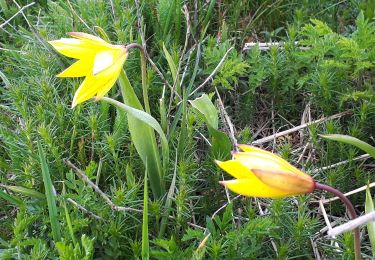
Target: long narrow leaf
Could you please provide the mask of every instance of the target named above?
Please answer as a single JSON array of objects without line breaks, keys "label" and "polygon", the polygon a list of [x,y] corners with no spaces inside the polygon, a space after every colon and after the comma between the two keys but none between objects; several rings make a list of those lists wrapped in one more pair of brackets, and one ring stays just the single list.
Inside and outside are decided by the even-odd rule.
[{"label": "long narrow leaf", "polygon": [[42,173],[44,186],[45,188],[45,193],[49,212],[49,216],[51,224],[53,239],[57,242],[61,240],[60,226],[58,220],[58,212],[56,204],[54,188],[53,187],[52,181],[50,175],[48,166],[46,161],[46,157],[44,153],[43,149],[39,141],[38,140],[37,144]]},{"label": "long narrow leaf", "polygon": [[172,75],[173,81],[176,81],[177,75],[177,67],[172,58],[172,57],[166,48],[163,42],[163,50],[166,58]]},{"label": "long narrow leaf", "polygon": [[147,171],[146,171],[144,179],[144,201],[143,214],[142,233],[142,259],[149,259],[149,247],[148,220],[148,188]]},{"label": "long narrow leaf", "polygon": [[[164,167],[168,167],[166,165],[169,158],[169,150],[168,141],[163,130],[158,122],[150,115],[142,110],[136,109],[127,105],[110,98],[106,97],[103,97],[102,100],[111,104],[126,112],[132,116],[133,117],[141,121],[146,124],[150,127],[154,129],[159,135],[161,139],[162,148],[163,152],[163,161]],[[142,138],[147,138],[147,136],[142,136]],[[139,132],[142,129],[138,129]],[[150,139],[149,142],[151,141]]]},{"label": "long narrow leaf", "polygon": [[369,144],[354,137],[346,135],[335,134],[332,134],[328,135],[322,135],[322,137],[328,139],[341,142],[348,144],[353,145],[364,151],[374,158],[375,158],[375,147],[374,147]]},{"label": "long narrow leaf", "polygon": [[0,191],[0,198],[4,199],[11,203],[16,205],[17,206],[21,206],[23,205],[23,201],[17,197],[15,196],[10,195],[5,192],[1,190]]},{"label": "long narrow leaf", "polygon": [[41,199],[45,199],[45,195],[33,189],[26,188],[21,186],[16,186],[0,185],[3,187],[14,192],[23,194],[24,195],[34,198]]},{"label": "long narrow leaf", "polygon": [[[371,221],[367,223],[367,228],[370,242],[373,256],[375,257],[375,221]],[[366,192],[365,215],[366,214],[367,214],[374,211],[374,205],[370,190],[368,185]]]},{"label": "long narrow leaf", "polygon": [[[164,173],[168,170],[169,154],[169,150],[164,138],[162,136],[163,161],[163,165],[162,165],[154,129],[145,122],[136,117],[138,115],[145,115],[142,113],[135,113],[134,116],[131,112],[127,114],[129,132],[130,132],[132,141],[145,166],[148,170],[148,176],[150,180],[152,192],[156,198],[160,198],[165,194]],[[130,83],[125,71],[122,71],[119,78],[119,85],[120,85],[124,103],[128,107],[122,106],[121,110],[124,111],[122,108],[130,107],[129,111],[135,111],[132,109],[138,110],[143,112],[143,108]],[[152,118],[149,114],[148,116]]]},{"label": "long narrow leaf", "polygon": [[172,180],[167,196],[165,203],[165,214],[162,219],[161,221],[161,225],[159,234],[159,238],[163,238],[162,237],[165,231],[166,225],[167,227],[169,213],[171,209],[172,202],[175,190],[176,184],[177,169],[177,165],[178,161],[177,160],[178,156],[176,153],[175,167],[173,176]]}]

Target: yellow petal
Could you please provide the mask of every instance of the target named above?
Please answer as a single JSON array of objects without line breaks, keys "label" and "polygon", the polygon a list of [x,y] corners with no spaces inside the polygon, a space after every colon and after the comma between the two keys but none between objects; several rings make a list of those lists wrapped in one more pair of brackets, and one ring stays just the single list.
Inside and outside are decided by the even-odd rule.
[{"label": "yellow petal", "polygon": [[252,197],[273,198],[280,198],[290,196],[293,194],[280,190],[276,189],[266,185],[254,176],[254,178],[250,179],[241,179],[225,181],[219,182],[232,191],[239,194]]},{"label": "yellow petal", "polygon": [[93,97],[97,91],[97,90],[95,87],[95,78],[91,76],[87,76],[83,82],[81,84],[75,93],[72,104],[72,108],[73,108],[77,105]]},{"label": "yellow petal", "polygon": [[100,52],[99,52],[95,55],[93,69],[93,75],[95,75],[106,69],[112,65],[113,65],[115,58],[116,55],[115,55],[114,51],[102,51]]},{"label": "yellow petal", "polygon": [[239,152],[233,154],[233,158],[238,161],[242,163],[244,165],[249,169],[255,169],[253,168],[260,169],[268,169],[278,171],[276,170],[284,171],[288,171],[289,169],[290,168],[286,167],[277,160],[269,156],[260,153],[248,152]]},{"label": "yellow petal", "polygon": [[66,34],[70,35],[69,36],[82,40],[90,42],[94,44],[103,45],[105,45],[109,47],[112,45],[104,40],[99,37],[89,34],[81,32],[70,32]]},{"label": "yellow petal", "polygon": [[[268,160],[270,165],[271,163],[272,162],[278,164],[280,168],[280,170],[291,171],[299,175],[305,176],[306,174],[302,172],[280,157],[274,154],[259,148],[254,147],[246,145],[239,145],[240,148],[246,152],[243,152],[235,153],[235,156],[242,160],[252,160],[258,158],[263,158],[263,160]],[[259,168],[257,167],[249,167],[252,168]],[[276,167],[275,170],[277,170]]]},{"label": "yellow petal", "polygon": [[[77,59],[83,59],[88,56],[94,56],[96,51],[98,51],[96,47],[95,49],[92,44],[88,44],[78,39],[67,38],[63,38],[59,40],[49,41],[49,42],[58,52],[68,57],[74,58]],[[103,48],[99,49],[102,50]]]},{"label": "yellow petal", "polygon": [[82,77],[88,75],[88,73],[92,70],[93,58],[90,59],[89,58],[85,59],[79,60],[66,69],[64,71],[57,75],[57,77]]},{"label": "yellow petal", "polygon": [[226,161],[224,162],[216,160],[216,164],[222,169],[235,178],[240,179],[251,178],[251,174],[252,176],[253,174],[250,170],[250,169],[245,166],[238,161],[232,160]]},{"label": "yellow petal", "polygon": [[100,76],[103,74],[107,74],[113,77],[113,81],[107,83],[109,84],[105,85],[104,85],[99,88],[96,96],[96,100],[97,100],[103,97],[112,87],[115,83],[122,69],[124,63],[127,57],[127,53],[122,51],[124,51],[125,50],[121,50],[122,52],[121,56],[117,58],[116,62],[109,68],[100,73],[98,76]]},{"label": "yellow petal", "polygon": [[106,69],[95,75],[88,75],[76,92],[72,104],[72,108],[79,104],[97,95],[96,101],[97,100],[104,96],[110,89],[116,81],[121,71],[122,67],[127,55],[125,53],[119,58],[118,58],[114,64]]},{"label": "yellow petal", "polygon": [[278,171],[269,170],[261,169],[252,169],[252,172],[257,176],[260,181],[269,186],[276,189],[281,190],[294,195],[307,193],[312,192],[315,188],[315,183],[313,179],[309,176],[304,176],[298,175],[292,172]]}]

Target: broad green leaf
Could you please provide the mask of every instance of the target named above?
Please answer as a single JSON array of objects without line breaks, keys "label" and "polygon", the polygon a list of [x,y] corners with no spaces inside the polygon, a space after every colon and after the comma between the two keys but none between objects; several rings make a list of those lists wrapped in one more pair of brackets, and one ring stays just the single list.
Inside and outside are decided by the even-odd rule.
[{"label": "broad green leaf", "polygon": [[201,97],[191,101],[189,101],[193,107],[199,111],[208,127],[209,132],[211,137],[211,146],[212,144],[211,150],[214,157],[221,160],[228,159],[230,155],[230,153],[232,146],[229,137],[224,133],[218,130],[218,112],[216,108],[207,95],[203,94]]},{"label": "broad green leaf", "polygon": [[33,189],[26,188],[21,186],[15,186],[1,185],[4,187],[9,190],[10,190],[14,192],[20,193],[27,196],[39,199],[44,199],[46,198],[45,195]]},{"label": "broad green leaf", "polygon": [[[169,156],[169,150],[168,141],[160,125],[157,121],[155,121],[157,120],[147,113],[141,110],[139,110],[124,104],[113,99],[107,97],[103,97],[102,100],[114,105],[120,109],[121,109],[129,114],[135,118],[143,122],[152,128],[160,135],[163,152],[163,157],[168,158]],[[146,136],[142,137],[146,139]]]},{"label": "broad green leaf", "polygon": [[[375,257],[375,221],[371,221],[367,223],[367,228],[370,242],[373,256]],[[372,197],[370,192],[369,185],[366,190],[366,197],[365,210],[365,214],[367,214],[374,211],[374,205]]]},{"label": "broad green leaf", "polygon": [[218,112],[216,108],[212,102],[211,101],[207,94],[203,94],[201,97],[194,99],[196,100],[189,101],[193,107],[197,109],[204,117],[205,122],[209,125],[214,129],[217,130],[218,128]]},{"label": "broad green leaf", "polygon": [[163,42],[163,50],[169,66],[170,70],[172,74],[173,81],[176,81],[177,73],[177,67],[173,60],[172,56],[170,55]]},{"label": "broad green leaf", "polygon": [[149,243],[148,224],[148,186],[147,171],[146,171],[144,179],[144,201],[143,214],[142,233],[142,259],[149,259]]},{"label": "broad green leaf", "polygon": [[50,175],[49,170],[46,159],[46,157],[41,144],[39,140],[38,140],[37,144],[42,173],[43,180],[47,202],[49,214],[49,216],[51,224],[52,233],[54,241],[57,242],[61,240],[60,225],[58,219],[58,212],[56,204],[55,193],[55,192]]},{"label": "broad green leaf", "polygon": [[118,107],[127,112],[128,126],[132,141],[145,166],[148,170],[149,177],[151,185],[151,188],[155,198],[160,198],[165,194],[164,173],[168,169],[169,157],[169,150],[164,133],[161,136],[163,156],[163,165],[162,165],[158,147],[154,130],[148,123],[152,121],[154,126],[160,131],[161,128],[157,121],[148,114],[144,116],[143,108],[130,83],[124,70],[120,73],[119,82],[125,106]]},{"label": "broad green leaf", "polygon": [[374,147],[369,144],[354,137],[346,135],[335,134],[331,134],[329,135],[322,135],[322,137],[328,139],[337,141],[353,145],[364,151],[374,158],[375,158],[375,147]]}]

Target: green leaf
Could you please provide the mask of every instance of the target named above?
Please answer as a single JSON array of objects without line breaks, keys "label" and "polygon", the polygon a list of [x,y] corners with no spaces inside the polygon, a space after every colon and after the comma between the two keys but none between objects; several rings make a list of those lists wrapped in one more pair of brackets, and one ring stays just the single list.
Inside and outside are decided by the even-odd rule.
[{"label": "green leaf", "polygon": [[177,67],[173,60],[172,56],[170,55],[163,42],[163,50],[169,66],[170,70],[172,74],[173,81],[176,81],[177,73]]},{"label": "green leaf", "polygon": [[224,133],[218,130],[218,112],[216,108],[207,95],[203,94],[200,98],[196,98],[195,100],[189,101],[193,107],[199,111],[208,127],[208,130],[211,136],[211,146],[212,144],[211,150],[214,157],[220,160],[228,159],[230,157],[230,153],[232,146],[229,137]]},{"label": "green leaf", "polygon": [[328,135],[322,135],[322,137],[328,139],[337,141],[353,145],[360,149],[364,151],[374,158],[375,158],[375,147],[374,147],[369,144],[354,137],[346,135],[335,134],[332,134]]},{"label": "green leaf", "polygon": [[[375,257],[375,221],[371,221],[367,223],[367,228],[370,242],[373,256]],[[374,205],[370,191],[369,185],[366,190],[366,197],[365,210],[365,214],[367,214],[374,211]]]},{"label": "green leaf", "polygon": [[167,197],[165,201],[165,214],[161,221],[159,236],[159,238],[162,238],[165,231],[166,226],[167,226],[169,214],[172,208],[172,203],[175,191],[176,185],[177,165],[178,164],[177,159],[177,153],[176,155],[175,168],[171,184],[169,190],[167,194]]},{"label": "green leaf", "polygon": [[[161,128],[157,121],[148,114],[146,116],[141,104],[132,87],[124,70],[120,73],[119,82],[125,106],[120,106],[118,107],[127,112],[128,126],[132,141],[145,166],[148,170],[148,176],[150,180],[151,188],[155,198],[160,198],[165,194],[164,173],[168,170],[169,156],[169,150],[164,133],[161,136],[163,156],[163,165],[162,165],[154,130],[148,123],[152,123],[160,131]],[[115,105],[122,104],[122,103],[119,102]]]},{"label": "green leaf", "polygon": [[1,190],[0,191],[0,198],[2,198],[6,200],[11,203],[12,203],[18,206],[22,206],[23,205],[23,201],[19,198],[15,196],[7,194],[7,193]]},{"label": "green leaf", "polygon": [[21,186],[16,186],[0,185],[14,192],[20,193],[33,198],[42,199],[42,200],[46,198],[45,195],[33,189],[26,188]]},{"label": "green leaf", "polygon": [[216,108],[212,102],[211,101],[207,94],[203,94],[201,97],[194,99],[196,100],[189,101],[193,107],[197,109],[204,117],[205,122],[209,125],[214,129],[217,130],[218,128],[218,112]]},{"label": "green leaf", "polygon": [[148,230],[148,188],[147,171],[145,172],[144,183],[144,201],[143,214],[142,233],[142,259],[149,259],[149,240],[148,235],[149,237]]},{"label": "green leaf", "polygon": [[37,144],[42,173],[43,180],[47,202],[49,212],[49,216],[51,224],[53,239],[57,242],[61,240],[60,226],[58,220],[58,212],[56,204],[55,193],[54,189],[50,175],[48,166],[46,161],[46,157],[44,153],[43,149],[39,140],[38,140]]},{"label": "green leaf", "polygon": [[[121,109],[131,115],[135,118],[143,122],[152,128],[160,135],[163,152],[163,158],[165,159],[169,158],[169,148],[168,141],[160,125],[157,121],[155,121],[157,120],[147,113],[143,111],[129,106],[115,100],[107,97],[103,97],[102,100],[114,105],[120,109]],[[144,139],[147,136],[143,136]]]}]

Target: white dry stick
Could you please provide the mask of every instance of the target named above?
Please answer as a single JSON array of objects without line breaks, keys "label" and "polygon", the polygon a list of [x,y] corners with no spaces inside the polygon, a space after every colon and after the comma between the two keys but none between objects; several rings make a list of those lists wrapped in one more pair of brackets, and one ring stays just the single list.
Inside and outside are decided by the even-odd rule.
[{"label": "white dry stick", "polygon": [[232,47],[228,49],[228,50],[224,55],[216,67],[212,72],[201,85],[198,86],[195,90],[190,93],[189,97],[193,95],[193,94],[199,90],[206,85],[208,81],[212,79],[215,74],[216,74],[219,69],[223,64],[225,60],[229,54],[234,48],[233,45]]},{"label": "white dry stick", "polygon": [[371,157],[369,154],[364,154],[349,160],[342,161],[328,166],[327,166],[313,170],[311,173],[314,174],[318,172],[326,170],[340,166],[348,163],[352,161],[363,160],[367,159]]},{"label": "white dry stick", "polygon": [[[329,220],[323,204],[322,200],[320,200],[319,203],[320,208],[322,212],[325,222],[328,228],[328,231],[332,230],[332,226]],[[336,251],[339,247],[338,243],[336,242],[334,242],[334,246],[336,249]],[[334,236],[333,238],[335,238]]]},{"label": "white dry stick", "polygon": [[371,221],[375,221],[375,211],[373,212],[372,212],[356,218],[356,219],[348,221],[348,222],[342,225],[336,227],[331,230],[328,231],[327,234],[332,237],[337,236],[345,232],[351,231],[356,228],[367,223]]},{"label": "white dry stick", "polygon": [[[375,187],[375,182],[371,183],[369,185],[365,185],[361,187],[351,191],[344,194],[345,197],[349,196],[362,191],[366,190],[368,186],[370,188]],[[322,202],[323,204],[331,202],[339,199],[338,197],[334,197],[332,198],[323,200]],[[318,201],[311,201],[314,202],[320,202]]]},{"label": "white dry stick", "polygon": [[324,122],[342,117],[342,116],[347,115],[353,113],[350,111],[345,111],[331,116],[319,119],[308,123],[302,124],[293,128],[274,134],[276,135],[273,134],[269,136],[253,141],[252,144],[262,144],[267,142],[272,141],[276,138],[292,133],[307,127],[313,124],[323,123]]},{"label": "white dry stick", "polygon": [[31,3],[24,6],[17,11],[14,15],[4,22],[5,23],[0,24],[0,29],[4,27],[5,26],[19,14],[21,13],[27,8],[35,4],[35,2],[31,2]]},{"label": "white dry stick", "polygon": [[[268,50],[272,47],[284,48],[285,42],[264,42],[266,43],[258,42],[250,42],[245,44],[243,49],[244,51],[249,50],[257,46],[259,46],[259,49],[262,51]],[[311,48],[309,47],[299,46],[298,48],[302,50],[307,50]],[[298,45],[298,41],[297,41],[293,44]]]}]

